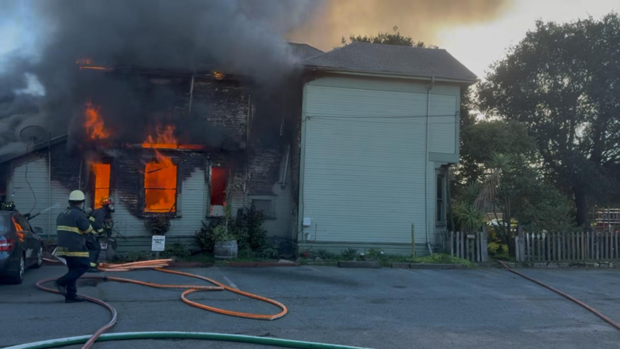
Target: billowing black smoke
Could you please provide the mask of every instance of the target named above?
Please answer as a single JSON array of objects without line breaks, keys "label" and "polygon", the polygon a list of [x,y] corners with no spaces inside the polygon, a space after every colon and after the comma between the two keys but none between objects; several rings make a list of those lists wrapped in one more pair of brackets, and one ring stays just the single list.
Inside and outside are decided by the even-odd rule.
[{"label": "billowing black smoke", "polygon": [[87,100],[103,107],[102,115],[116,126],[125,124],[124,132],[134,130],[151,117],[169,113],[174,106],[177,94],[167,85],[158,86],[146,85],[143,78],[133,75],[121,76],[123,72],[79,71],[75,60],[89,58],[96,65],[115,67],[127,66],[190,72],[218,69],[248,77],[259,82],[273,82],[296,63],[282,37],[287,31],[301,24],[317,3],[310,0],[182,0],[92,0],[36,1],[0,0],[0,30],[11,23],[27,34],[14,36],[8,40],[27,40],[27,45],[13,42],[16,50],[4,53],[0,45],[0,155],[14,150],[15,142],[19,141],[19,130],[29,124],[40,124],[55,135],[67,133],[69,128],[76,129],[68,121],[81,114]]}]

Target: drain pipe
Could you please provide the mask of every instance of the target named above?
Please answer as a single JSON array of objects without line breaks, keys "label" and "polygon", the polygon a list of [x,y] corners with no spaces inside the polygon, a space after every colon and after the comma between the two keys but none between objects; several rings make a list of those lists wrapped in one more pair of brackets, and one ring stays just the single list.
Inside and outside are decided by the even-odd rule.
[{"label": "drain pipe", "polygon": [[432,255],[433,253],[431,245],[429,241],[429,233],[428,206],[428,190],[429,192],[428,183],[428,173],[429,151],[429,142],[428,138],[429,132],[429,118],[430,114],[431,92],[433,88],[435,81],[435,77],[431,77],[431,82],[427,90],[427,109],[426,114],[425,137],[425,156],[424,177],[425,189],[424,193],[425,197],[425,220],[426,240],[426,244],[430,254]]}]

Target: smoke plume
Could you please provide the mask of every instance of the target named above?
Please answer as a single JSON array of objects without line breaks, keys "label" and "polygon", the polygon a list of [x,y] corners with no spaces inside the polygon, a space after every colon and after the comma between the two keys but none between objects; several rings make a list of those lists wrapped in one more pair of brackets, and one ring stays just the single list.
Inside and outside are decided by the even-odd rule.
[{"label": "smoke plume", "polygon": [[189,88],[185,86],[146,84],[137,77],[129,74],[121,79],[96,71],[80,71],[75,64],[78,59],[90,59],[95,65],[115,67],[133,66],[190,71],[215,69],[242,75],[263,83],[275,80],[296,63],[285,39],[312,44],[326,50],[340,45],[340,37],[352,34],[375,34],[380,30],[389,30],[397,24],[402,34],[432,43],[438,30],[452,25],[470,23],[492,19],[508,6],[513,0],[186,0],[74,0],[52,1],[26,0],[0,0],[0,155],[26,147],[20,141],[19,131],[27,125],[38,124],[56,136],[81,129],[76,122],[69,126],[71,120],[82,114],[85,103],[89,101],[102,106],[103,119],[126,134],[144,129],[152,118],[166,114],[178,100],[178,88]]},{"label": "smoke plume", "polygon": [[288,37],[293,41],[309,43],[323,50],[328,50],[341,45],[341,36],[348,39],[349,35],[375,35],[380,31],[389,31],[396,25],[401,33],[408,36],[412,36],[415,41],[423,41],[428,44],[437,44],[437,35],[439,31],[453,26],[471,24],[492,20],[496,18],[510,8],[514,1],[509,0],[334,0],[323,2],[312,15],[312,19],[289,33]]},{"label": "smoke plume", "polygon": [[106,106],[106,115],[124,121],[127,129],[133,121],[137,122],[165,110],[165,104],[174,96],[166,87],[145,89],[138,81],[111,79],[98,72],[78,71],[76,64],[77,59],[88,59],[98,66],[134,66],[189,71],[218,69],[250,77],[258,81],[272,80],[295,63],[283,35],[303,23],[306,15],[317,5],[309,0],[209,0],[185,0],[181,2],[166,0],[88,0],[40,1],[0,0],[0,35],[4,41],[0,46],[0,154],[14,150],[15,142],[19,142],[19,130],[27,123],[44,119],[46,128],[63,127],[57,134],[67,133],[68,119],[79,113],[86,101],[96,98],[98,104]]}]

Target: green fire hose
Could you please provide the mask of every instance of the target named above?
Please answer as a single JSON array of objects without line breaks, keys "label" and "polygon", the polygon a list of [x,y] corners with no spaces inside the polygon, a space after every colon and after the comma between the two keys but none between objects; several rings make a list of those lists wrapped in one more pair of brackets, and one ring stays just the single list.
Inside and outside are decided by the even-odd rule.
[{"label": "green fire hose", "polygon": [[[370,349],[358,347],[329,344],[263,337],[241,335],[201,332],[158,331],[150,331],[146,332],[128,332],[103,334],[96,341],[135,340],[162,339],[183,339],[206,340],[246,343],[289,348],[310,349]],[[52,348],[85,343],[91,338],[90,334],[81,336],[61,338],[12,346],[4,349],[37,349]]]}]

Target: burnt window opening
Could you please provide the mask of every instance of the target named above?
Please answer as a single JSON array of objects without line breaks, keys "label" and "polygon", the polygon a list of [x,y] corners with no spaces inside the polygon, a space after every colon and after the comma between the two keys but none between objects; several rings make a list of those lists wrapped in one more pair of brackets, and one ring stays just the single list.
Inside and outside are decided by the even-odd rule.
[{"label": "burnt window opening", "polygon": [[262,212],[263,216],[267,219],[272,219],[276,218],[275,215],[275,211],[274,202],[272,199],[262,198],[258,198],[256,199],[252,199],[251,202],[252,206],[258,211]]},{"label": "burnt window opening", "polygon": [[91,166],[91,172],[93,179],[90,183],[93,183],[92,193],[92,197],[93,209],[97,209],[103,206],[102,204],[104,200],[110,196],[110,187],[111,167],[111,163],[93,163]]},{"label": "burnt window opening", "polygon": [[171,162],[160,162],[146,163],[144,174],[144,195],[145,201],[144,212],[151,213],[176,213],[177,209],[177,178],[178,170],[176,165]]},{"label": "burnt window opening", "polygon": [[437,175],[436,180],[436,223],[445,223],[445,198],[444,200],[445,194],[445,177],[442,175]]},{"label": "burnt window opening", "polygon": [[228,171],[226,168],[218,167],[211,167],[210,184],[210,216],[224,216],[225,214],[227,184],[228,182]]}]

